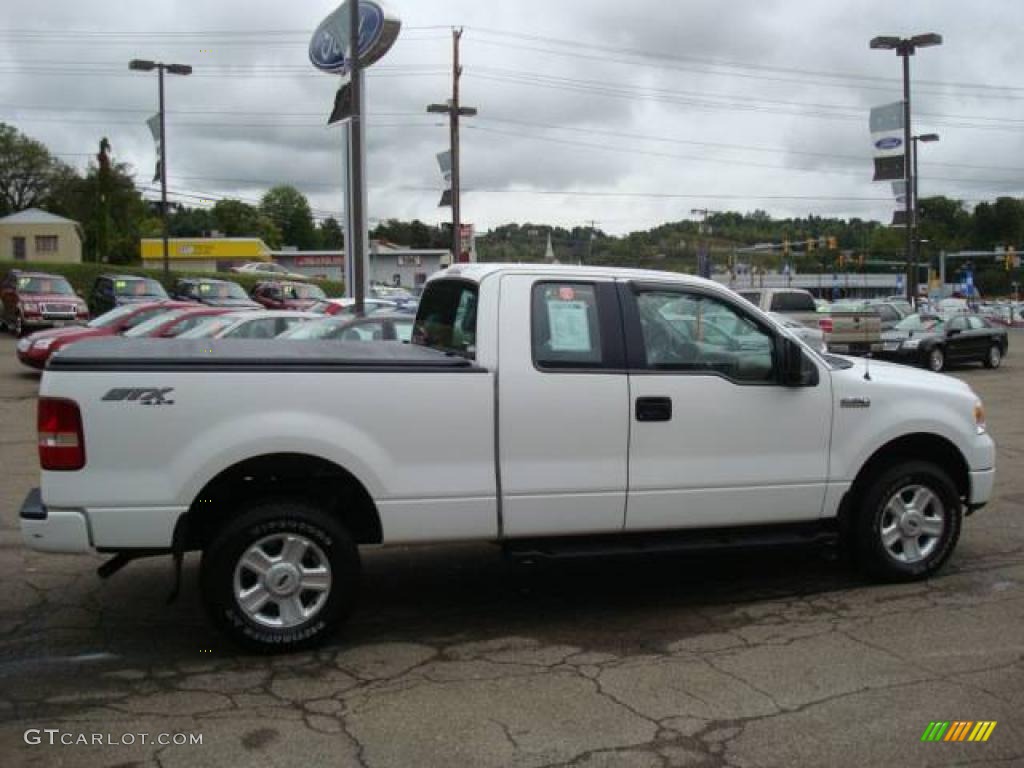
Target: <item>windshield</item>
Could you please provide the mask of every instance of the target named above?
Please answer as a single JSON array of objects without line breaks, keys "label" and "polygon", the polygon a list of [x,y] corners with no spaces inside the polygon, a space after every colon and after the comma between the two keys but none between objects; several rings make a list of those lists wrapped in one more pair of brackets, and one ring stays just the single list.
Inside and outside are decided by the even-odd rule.
[{"label": "windshield", "polygon": [[165,323],[185,313],[184,309],[178,310],[171,310],[157,315],[128,330],[122,335],[127,338],[135,338],[148,336],[154,331]]},{"label": "windshield", "polygon": [[895,325],[895,329],[902,331],[920,331],[924,330],[929,331],[935,330],[940,331],[943,325],[943,321],[939,318],[934,316],[923,316],[918,314],[914,314],[905,318]]},{"label": "windshield", "polygon": [[278,338],[294,340],[316,340],[337,338],[345,326],[349,324],[352,320],[340,320],[336,318],[317,320],[303,323],[281,334]]},{"label": "windshield", "polygon": [[86,327],[96,328],[107,327],[115,324],[126,316],[138,311],[139,309],[138,305],[125,305],[111,310],[95,318],[88,323]]},{"label": "windshield", "polygon": [[244,290],[238,284],[227,282],[204,282],[196,283],[194,290],[196,295],[205,298],[230,299],[249,299]]},{"label": "windshield", "polygon": [[153,297],[166,298],[167,294],[162,285],[157,280],[142,278],[136,279],[114,279],[114,291],[117,296],[136,297]]},{"label": "windshield", "polygon": [[193,328],[176,337],[180,339],[193,339],[210,338],[234,323],[236,318],[226,315],[209,318]]},{"label": "windshield", "polygon": [[75,295],[71,285],[64,278],[34,277],[20,277],[17,282],[17,290],[22,293],[31,294]]},{"label": "windshield", "polygon": [[310,299],[321,300],[326,299],[325,293],[318,286],[305,284],[291,284],[283,286],[283,293],[285,298],[303,300]]}]

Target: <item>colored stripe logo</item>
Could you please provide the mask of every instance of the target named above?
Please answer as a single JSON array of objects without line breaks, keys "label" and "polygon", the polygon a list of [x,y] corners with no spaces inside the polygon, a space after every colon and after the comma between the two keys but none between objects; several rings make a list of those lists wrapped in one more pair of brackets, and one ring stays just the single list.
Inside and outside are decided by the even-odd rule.
[{"label": "colored stripe logo", "polygon": [[951,742],[987,742],[997,723],[996,721],[934,721],[929,723],[921,737],[921,742],[936,742],[940,741]]}]

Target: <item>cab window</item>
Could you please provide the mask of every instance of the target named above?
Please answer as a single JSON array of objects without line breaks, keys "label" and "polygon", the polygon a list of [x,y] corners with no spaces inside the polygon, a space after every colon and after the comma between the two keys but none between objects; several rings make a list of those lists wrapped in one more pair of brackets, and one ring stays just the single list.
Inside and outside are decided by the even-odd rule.
[{"label": "cab window", "polygon": [[448,352],[453,352],[471,358],[475,357],[477,304],[477,288],[475,284],[458,280],[438,280],[428,285],[419,306],[412,335],[412,343]]}]

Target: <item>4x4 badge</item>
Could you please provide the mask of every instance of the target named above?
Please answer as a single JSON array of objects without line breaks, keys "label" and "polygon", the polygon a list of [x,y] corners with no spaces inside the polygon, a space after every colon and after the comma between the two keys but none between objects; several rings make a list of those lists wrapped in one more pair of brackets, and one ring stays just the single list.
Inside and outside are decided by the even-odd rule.
[{"label": "4x4 badge", "polygon": [[169,405],[174,404],[174,400],[168,398],[169,393],[173,392],[173,388],[113,388],[103,396],[102,401],[127,402],[138,402],[144,405]]}]

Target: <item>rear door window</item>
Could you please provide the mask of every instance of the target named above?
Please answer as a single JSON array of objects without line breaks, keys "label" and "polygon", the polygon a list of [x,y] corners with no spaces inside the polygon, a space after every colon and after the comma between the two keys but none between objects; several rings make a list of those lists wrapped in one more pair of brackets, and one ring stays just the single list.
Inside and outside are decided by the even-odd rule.
[{"label": "rear door window", "polygon": [[533,287],[532,302],[532,343],[534,363],[541,369],[561,368],[601,367],[604,360],[595,286],[589,283],[539,283]]}]

